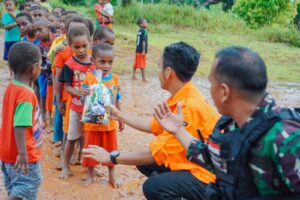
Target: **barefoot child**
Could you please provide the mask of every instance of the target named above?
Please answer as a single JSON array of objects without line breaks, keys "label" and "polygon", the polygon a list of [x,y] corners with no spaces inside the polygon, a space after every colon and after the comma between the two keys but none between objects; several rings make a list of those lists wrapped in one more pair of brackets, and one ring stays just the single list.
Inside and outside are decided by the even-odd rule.
[{"label": "barefoot child", "polygon": [[40,44],[40,39],[36,37],[36,32],[33,27],[33,21],[32,16],[28,13],[21,13],[17,15],[16,21],[20,30],[21,34],[21,40],[23,41],[27,41],[33,44],[38,45]]},{"label": "barefoot child", "polygon": [[[80,99],[81,96],[85,96],[88,94],[88,90],[82,88],[82,82],[87,74],[94,70],[94,66],[91,62],[91,59],[88,53],[90,40],[90,34],[87,28],[81,27],[73,27],[68,33],[68,41],[69,45],[74,52],[74,56],[69,59],[65,64],[60,78],[60,81],[64,83],[66,90],[71,96],[70,110],[69,117],[69,126],[67,138],[64,153],[63,168],[59,179],[66,180],[71,175],[70,168],[70,162],[76,141],[80,141],[83,146],[83,136],[82,131],[83,125],[81,121],[80,121],[83,108],[83,104]],[[79,156],[81,156],[81,150]]]},{"label": "barefoot child", "polygon": [[42,118],[45,123],[46,121],[46,115],[48,112],[48,117],[49,121],[48,125],[52,126],[52,122],[51,117],[53,101],[53,88],[52,73],[51,68],[47,54],[48,54],[50,48],[55,37],[51,32],[49,27],[48,20],[44,18],[38,18],[34,23],[34,28],[36,32],[36,36],[42,41],[39,45],[41,51],[42,57],[42,63],[40,76],[38,78],[39,89],[40,101],[40,105],[42,112]]},{"label": "barefoot child", "polygon": [[1,168],[4,178],[5,185],[8,195],[8,199],[14,200],[23,199],[37,199],[37,195],[41,181],[41,174],[39,161],[41,157],[42,131],[42,124],[38,102],[34,92],[30,87],[32,83],[38,76],[40,71],[41,57],[40,51],[38,47],[28,42],[19,42],[13,45],[9,53],[8,60],[9,65],[14,74],[14,79],[7,87],[4,95],[2,115],[2,132],[0,132],[0,152]]},{"label": "barefoot child", "polygon": [[135,60],[133,66],[133,72],[132,79],[134,80],[138,79],[136,77],[136,71],[137,69],[141,69],[142,77],[142,81],[143,81],[147,82],[145,74],[146,62],[146,56],[148,49],[148,34],[146,29],[148,26],[146,19],[140,18],[137,23],[140,28],[140,29],[137,35],[136,46],[136,51]]},{"label": "barefoot child", "polygon": [[[114,105],[120,110],[120,101],[121,97],[118,88],[118,78],[115,74],[111,73],[114,57],[114,52],[112,46],[108,44],[100,44],[98,45],[94,45],[93,49],[93,53],[92,60],[96,68],[94,74],[98,70],[102,71],[102,81],[92,73],[86,76],[83,83],[89,85],[97,84],[101,82],[107,87],[111,95],[111,100]],[[84,125],[85,135],[85,141],[84,148],[86,148],[90,145],[96,145],[101,147],[105,149],[109,152],[111,152],[118,149],[117,145],[116,130],[116,121],[111,119],[110,120],[108,125],[106,125],[87,123]],[[86,180],[87,185],[93,183],[94,179],[94,169],[99,163],[92,159],[84,158],[83,161],[83,166],[88,168],[88,174]],[[113,164],[111,163],[109,164],[104,164],[108,167],[109,173],[109,181],[111,185],[115,188],[121,187],[116,178],[115,169]],[[122,123],[119,122],[119,131],[122,131],[124,127]]]},{"label": "barefoot child", "polygon": [[16,6],[16,1],[14,0],[6,0],[4,1],[6,8],[7,12],[5,12],[2,16],[2,23],[3,27],[5,30],[4,49],[4,54],[3,58],[6,62],[7,61],[10,48],[12,45],[20,40],[20,31],[17,25],[16,21],[16,17],[19,12],[15,10]]}]

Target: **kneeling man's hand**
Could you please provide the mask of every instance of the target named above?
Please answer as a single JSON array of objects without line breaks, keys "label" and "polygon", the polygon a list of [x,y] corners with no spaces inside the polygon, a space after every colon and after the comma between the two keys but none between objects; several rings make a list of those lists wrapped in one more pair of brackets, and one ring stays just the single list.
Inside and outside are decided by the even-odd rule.
[{"label": "kneeling man's hand", "polygon": [[89,145],[88,148],[84,149],[83,148],[83,153],[85,158],[90,158],[95,160],[100,163],[110,163],[111,161],[110,157],[110,153],[108,152],[104,149],[98,146],[94,145]]},{"label": "kneeling man's hand", "polygon": [[154,109],[153,114],[156,119],[161,126],[167,131],[173,134],[175,134],[180,131],[179,130],[183,128],[183,122],[182,107],[181,103],[178,103],[177,106],[177,112],[176,114],[172,113],[172,112],[166,102],[162,102],[164,103],[159,103]]}]

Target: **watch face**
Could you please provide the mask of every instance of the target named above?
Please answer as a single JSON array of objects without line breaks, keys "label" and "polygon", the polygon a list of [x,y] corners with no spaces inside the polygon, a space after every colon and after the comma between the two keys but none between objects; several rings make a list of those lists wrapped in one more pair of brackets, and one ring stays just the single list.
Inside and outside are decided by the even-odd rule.
[{"label": "watch face", "polygon": [[115,157],[119,155],[121,153],[118,151],[113,151],[112,150],[111,155]]}]

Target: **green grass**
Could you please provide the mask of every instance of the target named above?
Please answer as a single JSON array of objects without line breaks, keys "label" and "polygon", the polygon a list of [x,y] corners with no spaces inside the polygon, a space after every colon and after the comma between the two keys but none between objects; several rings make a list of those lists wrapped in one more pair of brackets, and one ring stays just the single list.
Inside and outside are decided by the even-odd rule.
[{"label": "green grass", "polygon": [[[221,48],[234,45],[241,45],[252,49],[258,52],[265,61],[268,67],[268,75],[270,80],[294,82],[300,81],[300,63],[299,48],[293,47],[287,44],[281,43],[277,43],[263,42],[259,40],[254,40],[252,36],[244,36],[228,34],[215,34],[203,32],[193,29],[175,29],[170,26],[163,25],[161,29],[167,29],[170,31],[163,31],[159,33],[149,31],[149,40],[148,67],[148,71],[151,73],[155,73],[157,68],[157,61],[165,46],[174,42],[183,41],[193,45],[202,55],[200,64],[197,73],[200,76],[207,76],[213,61],[215,53]],[[117,51],[117,56],[114,70],[119,73],[124,72],[130,72],[134,55],[134,47],[138,26],[127,26],[115,25],[114,30],[117,35],[116,47]]]}]

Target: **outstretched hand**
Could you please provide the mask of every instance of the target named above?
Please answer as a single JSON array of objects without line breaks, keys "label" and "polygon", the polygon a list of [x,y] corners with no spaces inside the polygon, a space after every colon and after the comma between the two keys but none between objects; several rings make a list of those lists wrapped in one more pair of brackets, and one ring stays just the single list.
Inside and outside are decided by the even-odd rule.
[{"label": "outstretched hand", "polygon": [[111,161],[110,157],[110,153],[108,152],[104,149],[98,146],[94,145],[88,145],[88,148],[84,149],[83,148],[83,153],[85,158],[90,158],[100,163],[110,163]]},{"label": "outstretched hand", "polygon": [[119,116],[120,116],[121,112],[117,107],[111,104],[106,107],[109,111],[110,115],[109,116],[111,119],[118,120]]},{"label": "outstretched hand", "polygon": [[164,103],[159,103],[154,109],[153,114],[156,119],[161,126],[167,131],[173,134],[176,134],[182,127],[183,129],[183,122],[182,107],[181,103],[178,103],[177,106],[177,114],[172,113],[172,112],[166,102],[162,102]]},{"label": "outstretched hand", "polygon": [[27,175],[29,171],[29,163],[27,155],[18,155],[17,158],[16,162],[14,166],[14,168],[18,173],[20,172]]}]

